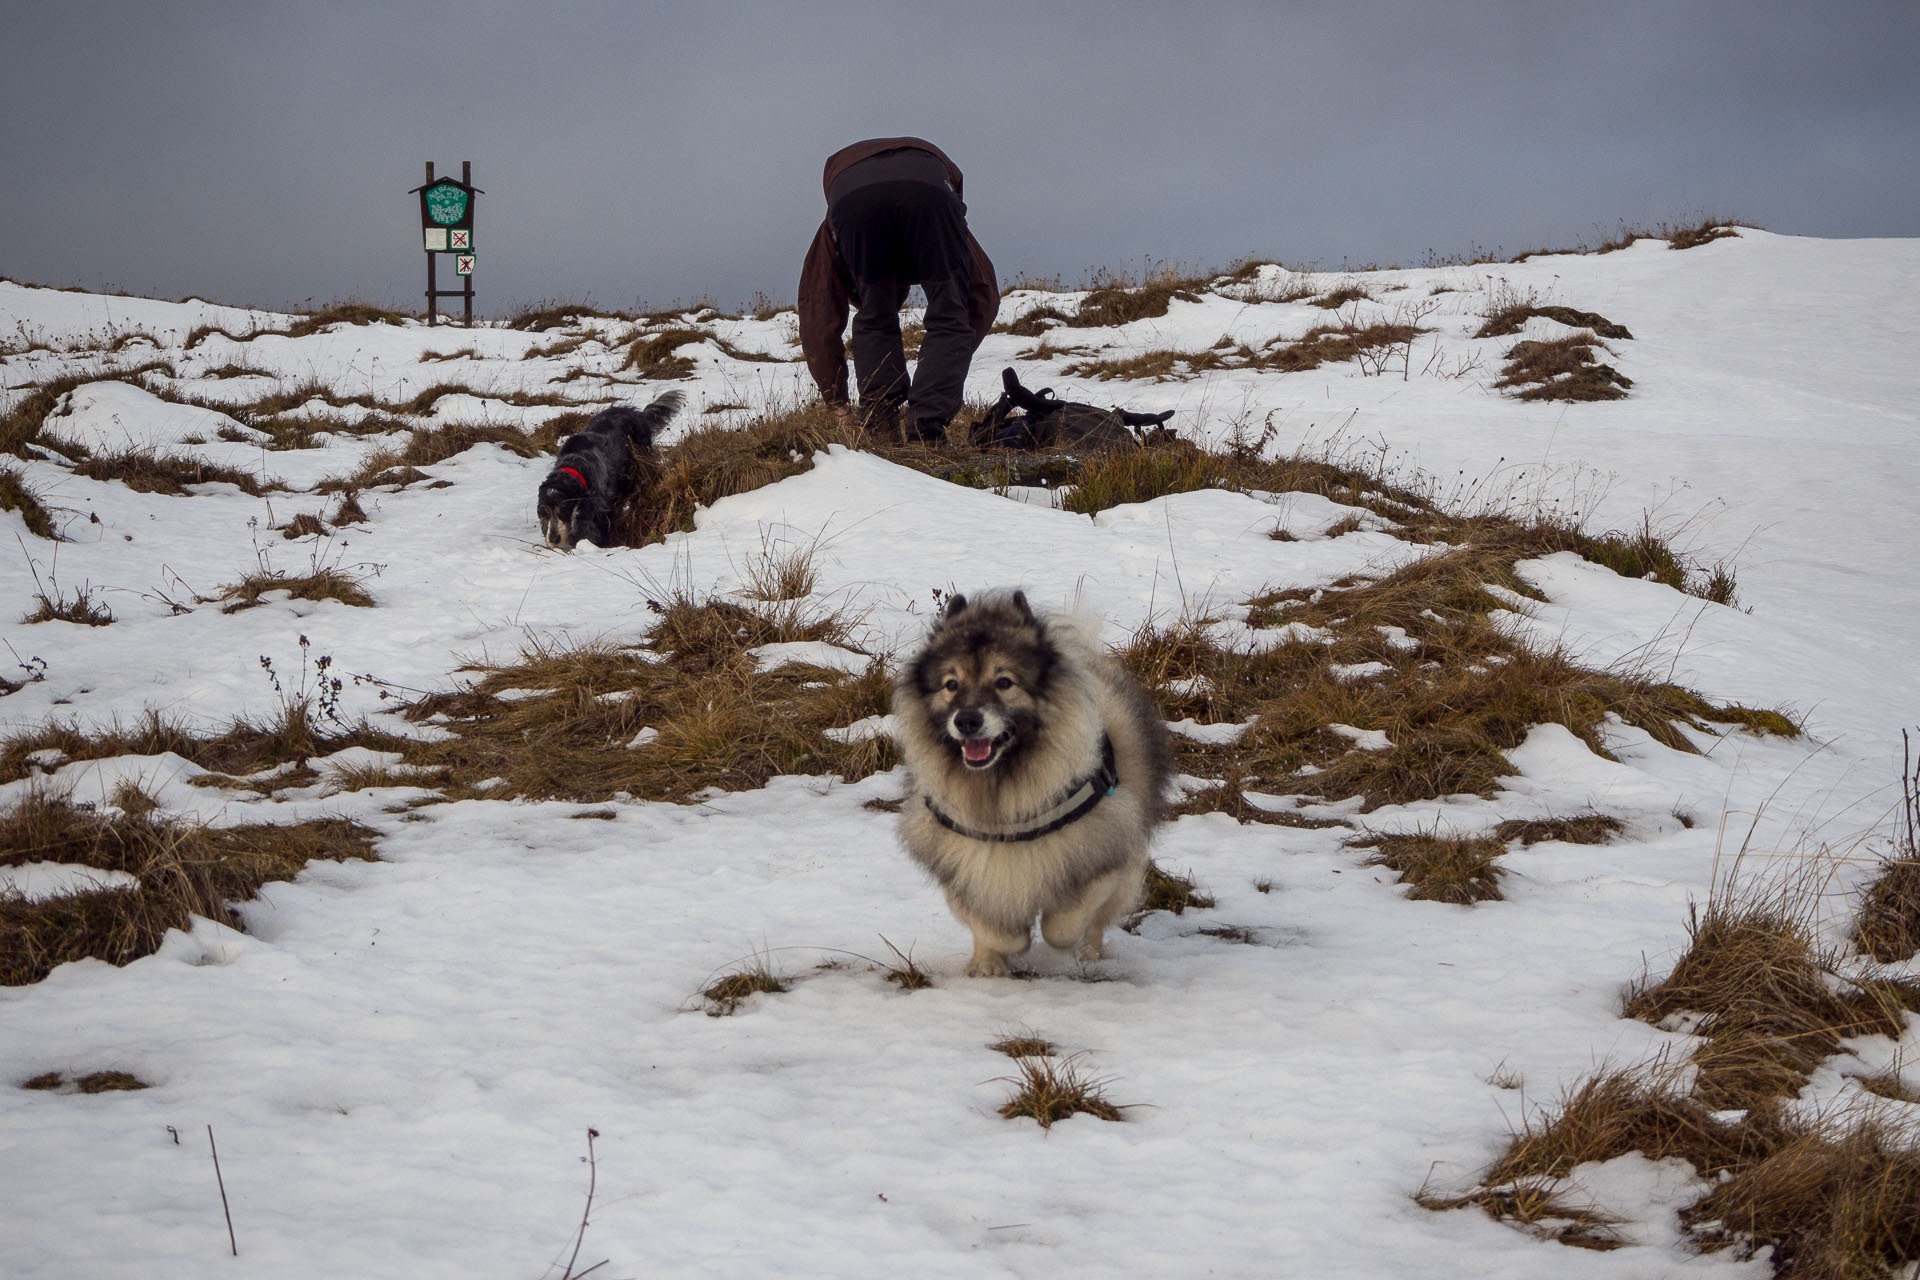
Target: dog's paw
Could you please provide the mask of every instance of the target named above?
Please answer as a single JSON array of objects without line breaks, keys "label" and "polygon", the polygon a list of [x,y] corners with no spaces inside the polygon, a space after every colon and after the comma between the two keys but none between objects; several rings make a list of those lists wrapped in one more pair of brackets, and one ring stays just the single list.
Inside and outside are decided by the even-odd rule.
[{"label": "dog's paw", "polygon": [[1083,962],[1095,962],[1104,958],[1103,934],[1092,934],[1083,941],[1078,952],[1078,959]]},{"label": "dog's paw", "polygon": [[1005,956],[1000,953],[977,947],[965,971],[968,977],[1004,977],[1009,975],[1010,970]]}]

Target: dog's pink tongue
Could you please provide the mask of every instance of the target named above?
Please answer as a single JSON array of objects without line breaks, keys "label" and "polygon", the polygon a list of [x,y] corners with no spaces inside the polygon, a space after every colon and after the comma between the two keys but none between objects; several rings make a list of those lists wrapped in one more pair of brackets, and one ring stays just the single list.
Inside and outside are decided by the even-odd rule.
[{"label": "dog's pink tongue", "polygon": [[980,738],[968,738],[963,740],[963,753],[967,761],[974,763],[984,762],[990,755],[992,750],[992,743],[990,739]]}]

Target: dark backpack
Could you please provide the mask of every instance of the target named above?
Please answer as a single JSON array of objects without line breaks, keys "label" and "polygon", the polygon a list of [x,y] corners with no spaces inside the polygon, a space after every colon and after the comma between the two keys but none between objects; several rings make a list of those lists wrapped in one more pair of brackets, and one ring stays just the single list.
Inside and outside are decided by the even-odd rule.
[{"label": "dark backpack", "polygon": [[976,447],[1028,451],[1088,451],[1117,448],[1124,449],[1161,442],[1172,433],[1161,425],[1173,417],[1173,410],[1147,415],[1058,399],[1050,388],[1034,392],[1021,385],[1013,368],[1003,369],[1004,393],[984,417],[972,425],[968,438]]}]

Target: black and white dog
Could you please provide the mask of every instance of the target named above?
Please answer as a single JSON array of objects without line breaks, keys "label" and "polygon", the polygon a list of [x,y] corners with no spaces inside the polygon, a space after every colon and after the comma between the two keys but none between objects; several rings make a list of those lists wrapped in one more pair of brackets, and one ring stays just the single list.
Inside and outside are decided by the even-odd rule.
[{"label": "black and white dog", "polygon": [[569,551],[577,542],[590,541],[599,546],[609,546],[615,539],[614,516],[635,493],[640,457],[651,450],[654,436],[671,421],[685,399],[679,391],[672,391],[658,397],[642,411],[622,405],[598,412],[582,430],[563,440],[555,465],[540,485],[537,502],[538,518],[547,546]]}]

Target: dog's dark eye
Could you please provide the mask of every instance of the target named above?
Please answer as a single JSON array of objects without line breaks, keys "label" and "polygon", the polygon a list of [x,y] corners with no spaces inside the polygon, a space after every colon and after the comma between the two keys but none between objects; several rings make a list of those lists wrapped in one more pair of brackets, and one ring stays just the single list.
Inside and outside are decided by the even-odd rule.
[{"label": "dog's dark eye", "polygon": [[954,692],[958,690],[959,686],[957,679],[949,677],[944,681],[942,686],[945,691]]},{"label": "dog's dark eye", "polygon": [[995,682],[995,689],[1003,691],[1013,688],[1014,682],[1012,678],[1004,675],[997,678]]}]

